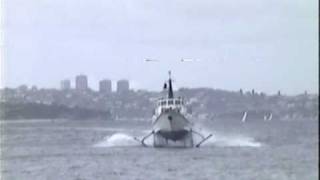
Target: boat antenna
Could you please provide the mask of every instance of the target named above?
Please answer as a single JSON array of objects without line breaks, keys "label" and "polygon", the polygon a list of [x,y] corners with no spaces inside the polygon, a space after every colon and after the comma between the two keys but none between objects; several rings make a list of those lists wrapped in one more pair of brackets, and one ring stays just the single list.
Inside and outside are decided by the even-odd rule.
[{"label": "boat antenna", "polygon": [[169,85],[168,94],[168,98],[174,98],[172,86],[171,73],[171,71],[169,71],[169,80],[168,81]]}]

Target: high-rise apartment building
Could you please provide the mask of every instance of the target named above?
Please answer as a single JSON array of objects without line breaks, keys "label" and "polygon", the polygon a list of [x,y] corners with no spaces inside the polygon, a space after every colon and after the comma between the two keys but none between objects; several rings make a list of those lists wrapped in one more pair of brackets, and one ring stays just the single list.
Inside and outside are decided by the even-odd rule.
[{"label": "high-rise apartment building", "polygon": [[103,79],[105,80],[101,80],[99,83],[99,92],[104,93],[111,93],[112,91],[112,84],[111,80]]},{"label": "high-rise apartment building", "polygon": [[63,90],[70,90],[71,88],[71,81],[69,80],[62,80],[60,86],[62,91]]},{"label": "high-rise apartment building", "polygon": [[76,77],[76,81],[75,86],[76,90],[78,90],[83,91],[88,89],[88,81],[87,76],[83,75],[79,75],[77,76]]},{"label": "high-rise apartment building", "polygon": [[129,90],[129,81],[127,80],[119,80],[117,83],[117,92],[119,93],[128,92]]}]

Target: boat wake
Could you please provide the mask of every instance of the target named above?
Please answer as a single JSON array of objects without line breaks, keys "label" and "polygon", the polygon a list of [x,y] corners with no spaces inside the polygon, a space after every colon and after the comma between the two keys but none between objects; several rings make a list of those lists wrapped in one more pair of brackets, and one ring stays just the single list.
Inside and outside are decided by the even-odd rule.
[{"label": "boat wake", "polygon": [[[212,138],[211,138],[200,146],[204,146],[209,147],[207,146],[226,147],[250,147],[257,148],[262,146],[262,143],[261,143],[257,141],[253,138],[242,135],[226,135],[215,133],[214,133]],[[141,146],[141,143],[136,139],[142,139],[143,136],[139,137],[135,137],[131,135],[124,133],[115,133],[110,136],[106,136],[103,140],[93,145],[95,147],[115,147],[136,146]],[[153,138],[148,138],[145,143],[150,146],[152,146],[153,142]],[[201,140],[200,137],[198,137],[194,136],[194,138],[195,142],[199,142]]]},{"label": "boat wake", "polygon": [[259,142],[254,139],[254,138],[241,135],[223,135],[215,134],[213,139],[210,140],[203,146],[208,145],[212,145],[220,147],[255,147],[255,148],[263,146],[261,145],[263,144]]}]

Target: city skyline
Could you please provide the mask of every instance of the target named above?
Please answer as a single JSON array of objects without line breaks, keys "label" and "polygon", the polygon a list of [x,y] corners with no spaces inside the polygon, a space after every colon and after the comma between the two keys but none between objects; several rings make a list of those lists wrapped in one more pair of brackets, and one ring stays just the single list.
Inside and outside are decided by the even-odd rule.
[{"label": "city skyline", "polygon": [[[128,79],[111,80],[107,78],[100,79],[98,82],[94,83],[98,85],[95,87],[90,86],[88,79],[88,76],[84,74],[78,74],[80,75],[76,75],[73,79],[75,80],[68,79],[64,79],[60,80],[60,84],[58,86],[54,87],[40,87],[34,84],[22,84],[15,87],[4,87],[0,88],[0,89],[9,88],[19,88],[23,87],[23,89],[36,89],[40,88],[49,89],[54,88],[52,89],[67,90],[81,90],[79,91],[91,90],[104,93],[119,92],[119,86],[123,86],[119,84],[124,83],[122,82],[128,83],[124,89],[137,91],[135,90],[144,90],[158,92],[162,91],[164,89],[155,90],[151,90],[142,88],[138,89],[136,88],[132,88],[131,83]],[[182,88],[186,88],[190,89],[195,88],[195,89],[200,88],[207,88],[215,90],[220,90],[232,92],[238,92],[241,94],[259,94],[263,93],[265,95],[289,95],[289,96],[293,95],[309,94],[318,95],[318,92],[314,93],[306,90],[302,92],[295,94],[287,94],[287,93],[280,90],[275,91],[277,92],[268,93],[254,89],[246,89],[240,88],[237,90],[230,90],[218,88],[206,87],[177,87],[179,88],[174,88],[174,91],[177,91]],[[87,80],[85,89],[78,88],[77,85],[77,77],[79,77],[80,76],[85,76]]]},{"label": "city skyline", "polygon": [[[99,86],[95,87],[90,86],[88,78],[88,76],[84,74],[79,74],[74,77],[72,81],[72,79],[64,79],[60,81],[60,86],[58,89],[64,90],[68,89],[85,90],[89,89],[98,91],[102,92],[106,92],[119,91],[119,86],[123,86],[123,84],[124,82],[126,87],[120,87],[120,92],[123,88],[126,89],[130,89],[130,81],[126,79],[120,79],[116,81],[113,81],[109,79],[105,78],[101,79],[97,82],[94,82],[99,84],[97,85]],[[68,82],[67,84],[66,86],[66,82]],[[66,87],[67,85],[67,89]]]},{"label": "city skyline", "polygon": [[[175,80],[174,88],[183,87],[206,87],[236,91],[240,89],[249,90],[254,89],[270,94],[274,94],[279,90],[287,94],[299,94],[305,91],[312,93],[318,92],[318,32],[317,28],[318,16],[318,2],[314,0],[303,2],[297,0],[289,1],[284,0],[276,1],[263,0],[259,1],[244,0],[240,2],[232,0],[226,1],[182,1],[176,0],[172,1],[150,2],[145,0],[137,2],[120,0],[116,2],[94,0],[89,2],[73,0],[66,2],[61,0],[40,2],[32,0],[27,3],[20,0],[12,0],[3,2],[3,48],[3,57],[1,63],[1,87],[16,87],[22,84],[36,85],[40,87],[58,88],[61,79],[71,79],[74,74],[87,73],[90,87],[98,87],[99,80],[107,77],[112,80],[129,79],[132,89],[145,89],[155,91],[161,90],[163,82],[167,79],[167,73],[170,69]],[[181,62],[182,58],[198,60]],[[145,58],[159,60],[146,62]]]}]

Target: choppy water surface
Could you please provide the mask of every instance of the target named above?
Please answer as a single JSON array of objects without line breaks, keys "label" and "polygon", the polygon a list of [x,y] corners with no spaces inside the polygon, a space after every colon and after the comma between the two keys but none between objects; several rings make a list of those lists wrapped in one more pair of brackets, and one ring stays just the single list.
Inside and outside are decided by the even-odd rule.
[{"label": "choppy water surface", "polygon": [[[181,148],[144,148],[132,137],[141,137],[148,133],[149,124],[142,122],[79,121],[56,120],[30,121],[1,121],[1,171],[2,179],[9,180],[41,180],[45,179],[52,180],[60,179],[75,180],[140,179],[193,179],[197,180],[206,179],[228,180],[241,179],[245,180],[256,179],[264,179],[268,180],[275,179],[318,179],[318,123],[313,121],[299,122],[262,122],[258,123],[214,122],[200,124],[201,132],[208,133],[212,132],[214,136],[200,148],[185,149]],[[152,137],[147,143],[152,145]]]}]

